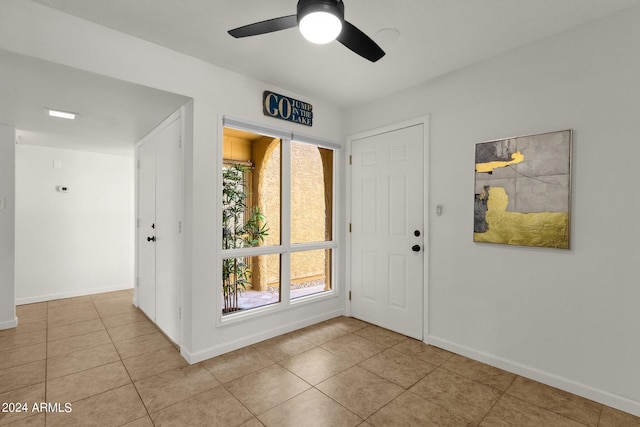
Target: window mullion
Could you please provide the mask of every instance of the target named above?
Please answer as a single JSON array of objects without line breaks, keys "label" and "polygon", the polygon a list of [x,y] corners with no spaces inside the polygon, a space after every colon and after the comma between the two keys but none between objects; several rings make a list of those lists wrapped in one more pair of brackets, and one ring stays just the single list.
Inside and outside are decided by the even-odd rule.
[{"label": "window mullion", "polygon": [[222,252],[222,258],[225,259],[239,257],[249,257],[267,255],[277,253],[282,253],[286,251],[283,246],[256,246],[254,247],[240,248],[224,250]]},{"label": "window mullion", "polygon": [[291,139],[282,139],[281,168],[281,193],[282,197],[281,208],[281,240],[284,250],[281,256],[281,302],[287,306],[290,302],[291,264],[291,194]]},{"label": "window mullion", "polygon": [[291,248],[291,252],[299,252],[316,250],[323,249],[334,249],[339,245],[334,241],[326,241],[322,242],[318,242],[302,243],[292,244]]}]

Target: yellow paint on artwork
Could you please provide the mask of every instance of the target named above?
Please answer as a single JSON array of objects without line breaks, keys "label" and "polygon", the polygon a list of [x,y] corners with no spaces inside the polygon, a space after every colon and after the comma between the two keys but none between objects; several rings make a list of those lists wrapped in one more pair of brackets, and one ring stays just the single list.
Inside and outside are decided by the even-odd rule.
[{"label": "yellow paint on artwork", "polygon": [[557,212],[523,213],[506,211],[508,203],[508,196],[505,190],[499,187],[490,187],[488,196],[486,218],[488,229],[485,233],[474,233],[474,241],[529,246],[561,248],[568,248],[569,217],[567,212]]},{"label": "yellow paint on artwork", "polygon": [[524,159],[524,156],[519,150],[511,155],[512,161],[497,161],[482,163],[476,163],[476,172],[485,172],[483,173],[493,172],[494,169],[506,167],[510,165],[521,163]]}]

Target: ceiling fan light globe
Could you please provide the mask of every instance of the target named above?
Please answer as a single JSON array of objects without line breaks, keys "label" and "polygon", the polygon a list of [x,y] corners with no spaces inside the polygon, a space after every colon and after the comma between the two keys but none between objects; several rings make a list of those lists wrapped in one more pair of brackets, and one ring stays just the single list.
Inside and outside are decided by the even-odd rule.
[{"label": "ceiling fan light globe", "polygon": [[316,44],[325,44],[335,40],[342,30],[342,22],[340,18],[331,13],[324,11],[316,11],[307,14],[300,19],[299,25],[299,29],[303,36],[309,41]]}]

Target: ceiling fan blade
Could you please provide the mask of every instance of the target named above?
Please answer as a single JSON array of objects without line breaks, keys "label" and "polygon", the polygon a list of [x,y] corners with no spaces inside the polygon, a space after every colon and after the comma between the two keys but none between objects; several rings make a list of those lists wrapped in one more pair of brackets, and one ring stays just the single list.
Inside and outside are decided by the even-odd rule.
[{"label": "ceiling fan blade", "polygon": [[340,34],[337,38],[338,41],[351,50],[361,56],[373,62],[375,62],[384,56],[385,52],[368,36],[352,24],[344,20],[342,30]]},{"label": "ceiling fan blade", "polygon": [[258,35],[278,31],[298,26],[296,15],[291,15],[258,22],[227,31],[230,35],[236,38],[239,38]]}]

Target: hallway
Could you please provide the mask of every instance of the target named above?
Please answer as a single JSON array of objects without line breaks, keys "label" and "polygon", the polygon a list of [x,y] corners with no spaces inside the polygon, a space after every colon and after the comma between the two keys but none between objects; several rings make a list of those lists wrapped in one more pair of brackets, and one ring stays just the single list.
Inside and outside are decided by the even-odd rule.
[{"label": "hallway", "polygon": [[[15,329],[0,331],[0,425],[21,426],[198,426],[416,426],[516,425],[521,426],[639,426],[640,419],[602,405],[439,349],[352,318],[340,317],[189,366],[176,349],[141,312],[131,305],[132,291],[122,291],[21,306],[17,307],[20,325]],[[40,413],[33,411],[33,405],[46,402],[58,412]],[[9,403],[27,404],[27,412],[17,413]]]}]

